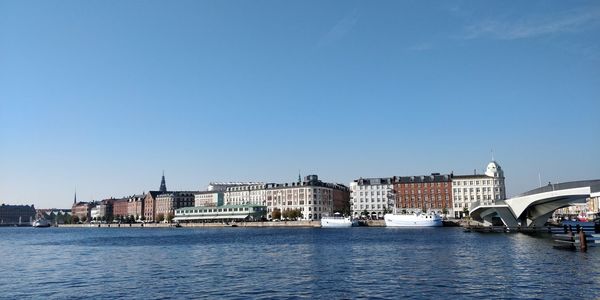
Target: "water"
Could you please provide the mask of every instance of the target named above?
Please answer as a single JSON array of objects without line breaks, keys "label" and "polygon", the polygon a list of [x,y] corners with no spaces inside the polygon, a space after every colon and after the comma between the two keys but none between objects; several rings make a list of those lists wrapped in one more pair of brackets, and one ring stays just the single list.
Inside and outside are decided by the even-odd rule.
[{"label": "water", "polygon": [[0,228],[0,299],[80,298],[143,299],[170,298],[182,299],[199,298],[244,299],[323,298],[330,299],[366,298],[379,299],[418,298],[565,298],[592,299],[600,297],[600,248],[593,248],[586,253],[554,250],[550,238],[515,234],[493,234],[465,233],[459,228],[428,228],[416,229],[394,228],[309,229],[291,228],[225,228],[203,229],[169,228],[160,229],[138,228],[129,229],[105,228]]}]

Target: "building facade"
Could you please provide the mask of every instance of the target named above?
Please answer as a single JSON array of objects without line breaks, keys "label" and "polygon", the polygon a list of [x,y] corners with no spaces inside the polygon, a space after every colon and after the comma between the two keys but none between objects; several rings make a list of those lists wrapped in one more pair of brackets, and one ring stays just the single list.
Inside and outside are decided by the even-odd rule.
[{"label": "building facade", "polygon": [[154,222],[156,219],[156,197],[162,192],[158,191],[150,191],[145,194],[144,201],[144,216],[146,221],[150,222]]},{"label": "building facade", "polygon": [[133,216],[136,220],[141,220],[144,215],[145,211],[144,210],[144,203],[145,195],[135,195],[127,197],[128,206],[127,207],[127,212],[129,216]]},{"label": "building facade", "polygon": [[393,182],[392,178],[360,178],[350,183],[350,200],[352,211],[352,215],[354,218],[365,217],[376,219],[381,219],[385,213],[392,211],[394,202],[393,189]]},{"label": "building facade", "polygon": [[129,216],[129,203],[128,198],[122,198],[120,199],[115,199],[113,202],[113,215],[115,219],[124,218]]},{"label": "building facade", "polygon": [[247,204],[262,205],[267,207],[267,218],[271,219],[274,210],[284,211],[289,210],[299,210],[302,214],[302,220],[320,220],[323,216],[332,215],[336,208],[342,209],[349,206],[349,188],[340,184],[322,182],[317,175],[310,175],[305,177],[303,181],[279,184],[273,183],[263,183],[229,187],[226,190],[224,194],[224,201],[225,205],[243,205]]},{"label": "building facade", "polygon": [[195,199],[194,196],[197,191],[172,191],[166,193],[158,194],[156,198],[156,217],[160,214],[166,219],[168,215],[175,216],[175,210],[181,208],[186,207],[190,207],[194,206]]},{"label": "building facade", "polygon": [[34,205],[12,205],[2,204],[0,207],[0,225],[14,225],[25,224],[33,222],[35,218],[36,214],[36,210]]},{"label": "building facade", "polygon": [[220,206],[224,204],[224,193],[219,191],[203,191],[196,193],[194,196],[195,202],[194,206],[200,207],[201,206],[207,207]]},{"label": "building facade", "polygon": [[97,203],[93,202],[78,202],[73,204],[71,211],[72,213],[72,217],[77,217],[77,219],[81,222],[89,222],[91,219],[91,209],[95,207]]},{"label": "building facade", "polygon": [[497,201],[506,199],[505,180],[503,170],[497,162],[493,161],[488,164],[484,174],[464,175],[453,175],[452,179],[453,205],[454,217],[461,218],[467,215],[469,211],[475,207],[481,205],[495,205]]},{"label": "building facade", "polygon": [[591,197],[587,199],[586,204],[587,202],[588,211],[596,215],[600,214],[600,196],[594,196],[596,197]]},{"label": "building facade", "polygon": [[204,207],[200,206],[180,208],[175,210],[175,216],[174,221],[179,222],[199,222],[230,221],[258,221],[265,218],[267,209],[265,206],[248,204],[250,205],[228,205]]},{"label": "building facade", "polygon": [[419,211],[433,211],[440,214],[445,212],[452,214],[452,178],[451,174],[441,175],[438,173],[432,173],[431,175],[425,176],[405,176],[393,177],[393,193],[396,199],[396,210],[400,213],[407,213]]},{"label": "building facade", "polygon": [[112,199],[105,199],[101,201],[97,207],[99,212],[99,217],[104,220],[112,220],[113,216],[113,207],[114,199],[110,198]]}]

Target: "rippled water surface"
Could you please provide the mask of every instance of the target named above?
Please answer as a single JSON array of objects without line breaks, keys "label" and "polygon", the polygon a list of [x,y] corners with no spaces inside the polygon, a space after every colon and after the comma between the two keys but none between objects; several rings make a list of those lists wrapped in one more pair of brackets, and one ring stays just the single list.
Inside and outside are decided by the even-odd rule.
[{"label": "rippled water surface", "polygon": [[222,298],[231,299],[272,298],[322,298],[333,299],[366,298],[381,299],[450,297],[455,298],[563,298],[594,299],[600,297],[600,248],[593,248],[586,253],[554,250],[550,238],[520,234],[491,234],[465,233],[459,228],[425,228],[421,229],[363,228],[340,229],[228,228],[202,229],[171,228],[167,229],[132,228],[0,228],[0,298],[12,299],[77,298],[147,299],[164,298]]}]

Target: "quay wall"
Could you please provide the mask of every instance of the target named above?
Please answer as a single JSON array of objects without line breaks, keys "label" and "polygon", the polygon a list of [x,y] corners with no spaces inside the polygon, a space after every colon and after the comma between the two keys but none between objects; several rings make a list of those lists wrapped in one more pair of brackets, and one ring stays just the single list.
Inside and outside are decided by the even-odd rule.
[{"label": "quay wall", "polygon": [[[180,223],[181,228],[210,228],[231,227],[231,224],[235,224],[238,227],[263,227],[267,228],[278,227],[293,227],[316,228],[321,227],[320,221],[290,221],[272,222],[266,221],[268,222],[241,222],[225,224],[221,223]],[[122,224],[116,224],[61,224],[57,227],[70,228],[164,228],[175,227],[175,224],[157,223],[134,223],[130,224],[126,223]],[[385,227],[385,224],[383,220],[367,220],[363,225],[370,227]]]}]

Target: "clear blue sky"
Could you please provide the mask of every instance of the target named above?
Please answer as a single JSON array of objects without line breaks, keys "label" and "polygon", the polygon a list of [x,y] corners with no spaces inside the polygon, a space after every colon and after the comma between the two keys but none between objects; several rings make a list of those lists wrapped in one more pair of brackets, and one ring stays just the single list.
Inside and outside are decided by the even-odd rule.
[{"label": "clear blue sky", "polygon": [[592,1],[235,1],[0,1],[0,202],[34,204],[38,207],[70,207],[75,187],[81,200],[117,197],[158,189],[163,168],[169,189],[203,190],[209,181],[246,181],[287,182],[310,173],[317,173],[323,180],[348,184],[354,178],[428,174],[432,172],[463,174],[484,170],[493,150],[506,175],[509,196],[537,187],[539,173],[543,182],[600,178],[600,2]]}]

